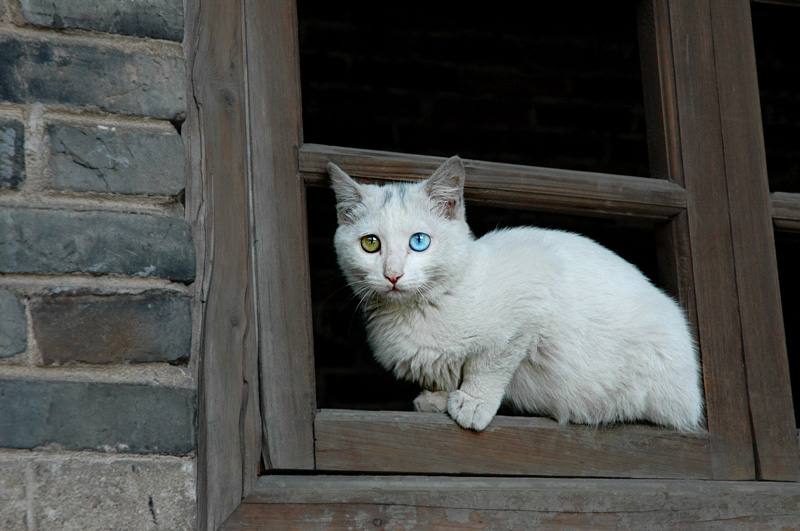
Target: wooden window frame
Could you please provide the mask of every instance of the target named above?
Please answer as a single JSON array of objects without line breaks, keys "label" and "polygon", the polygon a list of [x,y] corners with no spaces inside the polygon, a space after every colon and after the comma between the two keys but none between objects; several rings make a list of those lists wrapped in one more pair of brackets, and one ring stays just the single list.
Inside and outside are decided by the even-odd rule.
[{"label": "wooden window frame", "polygon": [[[497,418],[488,432],[478,434],[458,429],[442,415],[323,410],[315,408],[305,205],[305,187],[325,184],[325,163],[332,160],[353,175],[388,180],[424,178],[440,162],[438,158],[303,144],[300,99],[295,0],[187,1],[187,49],[191,102],[185,127],[192,172],[187,209],[194,221],[197,247],[204,259],[196,285],[202,313],[199,370],[198,502],[201,528],[216,528],[249,495],[258,495],[259,461],[270,471],[293,470],[569,476],[799,481],[800,467],[778,285],[773,229],[800,230],[800,194],[769,193],[767,179],[748,0],[643,0],[638,11],[651,179],[468,161],[466,195],[468,202],[578,214],[637,216],[663,221],[657,235],[660,272],[695,324],[702,355],[708,430],[689,436],[654,427],[632,426],[592,431],[536,418]],[[480,465],[462,455],[482,456]]]}]

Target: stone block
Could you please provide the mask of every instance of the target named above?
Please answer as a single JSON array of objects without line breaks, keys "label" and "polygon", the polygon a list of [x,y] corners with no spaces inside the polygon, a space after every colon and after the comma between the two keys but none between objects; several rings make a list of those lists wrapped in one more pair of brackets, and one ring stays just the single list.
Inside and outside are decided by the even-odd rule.
[{"label": "stone block", "polygon": [[18,39],[10,36],[0,36],[0,100],[16,103],[39,103],[81,106],[95,106],[106,112],[144,116],[172,120],[182,119],[185,115],[185,63],[183,58],[155,56],[98,46]]},{"label": "stone block", "polygon": [[186,185],[183,141],[177,133],[147,133],[94,128],[87,128],[52,125],[48,127],[51,149],[49,164],[54,176],[53,188],[64,190],[107,192],[126,194],[177,195]]},{"label": "stone block", "polygon": [[180,41],[183,37],[183,4],[181,0],[105,0],[101,3],[94,0],[20,0],[23,15],[27,23],[57,29],[66,28],[92,30],[103,32]]},{"label": "stone block", "polygon": [[127,529],[156,530],[160,529],[183,530],[195,529],[196,502],[194,461],[186,458],[130,459],[122,458],[90,459],[68,459],[38,460],[35,465],[34,474],[37,490],[33,506],[34,517],[39,528],[82,531],[88,529]]},{"label": "stone block", "polygon": [[195,265],[195,251],[192,240],[190,224],[186,220],[174,218],[106,212],[83,212],[13,208],[0,208],[0,272],[43,274],[67,273],[114,274],[164,278],[188,283],[194,279]]},{"label": "stone block", "polygon": [[28,489],[26,469],[28,465],[24,460],[7,457],[0,455],[0,529],[7,531],[26,531],[30,528],[27,521],[28,515]]},{"label": "stone block", "polygon": [[0,188],[18,188],[20,184],[24,179],[25,171],[24,138],[24,124],[16,120],[8,120],[0,119]]},{"label": "stone block", "polygon": [[18,296],[10,291],[4,289],[0,289],[0,358],[13,356],[25,351],[27,346],[27,318],[24,307]]},{"label": "stone block", "polygon": [[196,428],[195,423],[197,408],[196,392],[192,389],[164,387],[137,384],[0,379],[0,447],[19,448],[34,448],[47,445],[53,445],[69,450],[89,450],[136,453],[185,454],[196,450]]},{"label": "stone block", "polygon": [[71,362],[102,363],[137,362],[177,362],[189,359],[191,340],[191,321],[190,298],[186,295],[158,291],[132,295],[61,294],[32,301],[31,310],[35,338],[45,364],[63,364]]}]

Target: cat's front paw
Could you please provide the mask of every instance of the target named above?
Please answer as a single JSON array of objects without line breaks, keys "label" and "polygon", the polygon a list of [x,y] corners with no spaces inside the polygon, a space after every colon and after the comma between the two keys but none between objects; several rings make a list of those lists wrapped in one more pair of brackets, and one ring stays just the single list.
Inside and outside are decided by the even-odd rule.
[{"label": "cat's front paw", "polygon": [[492,404],[487,401],[478,399],[462,391],[458,390],[450,393],[447,405],[447,410],[450,416],[460,425],[465,428],[478,431],[482,431],[489,425],[497,410],[500,404]]},{"label": "cat's front paw", "polygon": [[447,412],[448,392],[446,391],[437,391],[433,392],[425,390],[421,392],[419,396],[413,401],[414,410],[418,412],[433,412],[442,413]]}]

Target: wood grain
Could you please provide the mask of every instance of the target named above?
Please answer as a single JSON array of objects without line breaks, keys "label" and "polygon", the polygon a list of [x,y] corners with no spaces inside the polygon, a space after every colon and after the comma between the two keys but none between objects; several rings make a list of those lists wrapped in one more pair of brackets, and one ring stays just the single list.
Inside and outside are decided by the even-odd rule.
[{"label": "wood grain", "polygon": [[681,151],[687,199],[687,211],[697,311],[699,341],[702,357],[708,426],[712,448],[714,477],[718,479],[753,479],[756,475],[744,363],[730,216],[726,198],[728,193],[723,150],[710,8],[708,0],[671,0],[669,5],[672,52],[675,73],[676,103],[681,140]]},{"label": "wood grain", "polygon": [[[264,443],[263,457],[267,468],[288,469],[312,469],[314,465],[312,425],[315,405],[315,395],[308,254],[304,184],[298,175],[296,151],[301,142],[301,112],[295,4],[293,0],[269,1],[245,0],[246,50],[246,73],[244,81],[247,91],[248,115],[248,171],[251,194],[251,212],[254,283],[258,312],[258,332]],[[264,30],[261,21],[269,21],[269,31]]]},{"label": "wood grain", "polygon": [[674,64],[672,56],[673,46],[670,28],[668,3],[660,0],[643,0],[637,3],[637,25],[643,88],[650,171],[650,177],[664,179],[683,186],[683,170],[681,154],[681,140],[678,119]]},{"label": "wood grain", "polygon": [[800,194],[795,193],[775,192],[771,194],[772,216],[773,222],[776,228],[782,230],[787,231],[800,232]]},{"label": "wood grain", "polygon": [[795,7],[800,7],[800,0],[752,0],[753,3],[761,3],[779,5],[783,5]]},{"label": "wood grain", "polygon": [[561,426],[551,419],[520,417],[496,417],[486,431],[479,433],[462,429],[444,414],[320,410],[315,422],[317,469],[323,471],[362,471],[387,473],[570,476],[701,478],[712,477],[708,439],[705,433],[689,435],[651,426],[628,425],[596,429],[584,426]]},{"label": "wood grain", "polygon": [[[660,179],[655,179],[523,166],[465,160],[466,173],[465,198],[473,203],[509,208],[528,209],[576,214],[630,216],[667,220],[685,208],[685,193],[681,187]],[[375,182],[412,181],[427,178],[445,158],[425,156],[307,144],[300,149],[300,170],[307,184],[313,186],[326,186],[328,182],[326,166],[330,160],[352,175]]]},{"label": "wood grain", "polygon": [[260,423],[258,408],[258,375],[254,370],[258,350],[254,330],[254,302],[250,288],[251,273],[249,260],[250,244],[246,174],[246,118],[241,81],[243,74],[240,4],[216,0],[204,0],[202,7],[191,2],[187,20],[187,42],[191,97],[185,136],[191,157],[191,167],[188,209],[195,222],[195,233],[202,246],[197,250],[201,259],[199,304],[202,321],[199,337],[198,501],[199,529],[216,529],[240,503],[254,481],[259,457]]},{"label": "wood grain", "polygon": [[303,477],[261,477],[256,489],[223,528],[228,530],[251,529],[605,529],[695,528],[728,530],[797,528],[797,515],[800,510],[800,494],[794,485],[782,483],[726,482],[666,480],[563,479],[539,478],[408,477],[388,476],[335,477],[331,476]]},{"label": "wood grain", "polygon": [[[637,20],[647,131],[650,172],[652,177],[664,179],[683,187],[684,183],[681,142],[677,105],[677,89],[675,85],[675,68],[672,54],[673,50],[668,3],[660,0],[644,0],[637,3]],[[688,215],[683,211],[672,218],[656,231],[657,255],[660,281],[673,297],[677,298],[687,314],[695,339],[698,330]]]},{"label": "wood grain", "polygon": [[782,312],[767,174],[749,0],[710,0],[718,91],[721,111],[720,118],[731,224],[731,228],[747,384],[759,478],[771,480],[800,480],[800,456],[798,452]]},{"label": "wood grain", "polygon": [[656,231],[656,247],[660,282],[671,296],[677,299],[685,312],[694,338],[698,338],[697,308],[692,264],[691,245],[689,234],[688,215],[684,212],[679,214]]}]

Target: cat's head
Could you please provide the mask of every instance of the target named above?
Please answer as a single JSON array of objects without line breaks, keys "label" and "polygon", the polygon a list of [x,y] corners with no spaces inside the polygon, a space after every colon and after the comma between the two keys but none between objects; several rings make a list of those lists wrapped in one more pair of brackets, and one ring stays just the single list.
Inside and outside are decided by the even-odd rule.
[{"label": "cat's head", "polygon": [[463,192],[465,174],[462,160],[454,156],[442,164],[427,180],[416,183],[401,183],[382,185],[359,184],[332,162],[327,165],[337,203],[336,208],[339,225],[334,240],[339,264],[353,289],[360,296],[378,302],[430,301],[449,289],[450,284],[457,280],[466,259],[468,244],[472,236],[465,219]]}]

